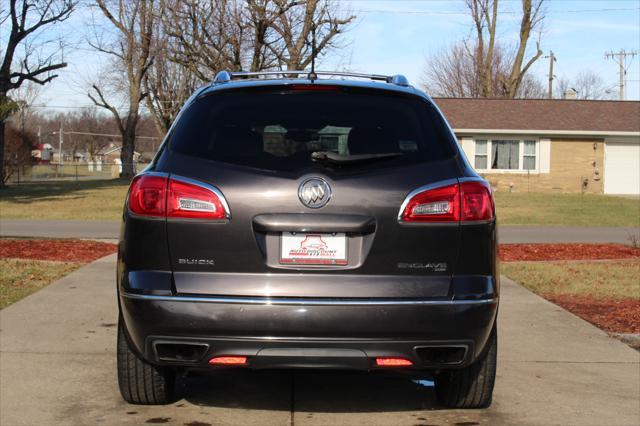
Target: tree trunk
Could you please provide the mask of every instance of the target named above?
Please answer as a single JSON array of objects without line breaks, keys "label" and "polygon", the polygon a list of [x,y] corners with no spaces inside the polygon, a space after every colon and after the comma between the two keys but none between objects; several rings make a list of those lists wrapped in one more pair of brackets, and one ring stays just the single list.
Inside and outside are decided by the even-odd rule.
[{"label": "tree trunk", "polygon": [[0,117],[0,189],[5,188],[5,175],[4,158],[4,154],[5,148],[4,150],[5,140],[5,122],[6,122],[4,117]]},{"label": "tree trunk", "polygon": [[136,170],[134,166],[134,155],[136,132],[137,119],[130,116],[127,121],[127,125],[122,133],[122,148],[121,153],[122,171],[120,175],[121,178],[131,178],[136,174]]}]

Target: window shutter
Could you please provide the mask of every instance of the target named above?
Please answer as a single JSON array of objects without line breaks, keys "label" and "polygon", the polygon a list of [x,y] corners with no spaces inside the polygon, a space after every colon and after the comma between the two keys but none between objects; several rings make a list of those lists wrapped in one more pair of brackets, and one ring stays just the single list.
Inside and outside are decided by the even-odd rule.
[{"label": "window shutter", "polygon": [[542,137],[539,141],[539,173],[550,173],[550,168],[551,146],[551,139],[542,139]]},{"label": "window shutter", "polygon": [[461,138],[460,141],[463,150],[470,164],[473,165],[473,163],[475,155],[475,141],[471,138]]}]

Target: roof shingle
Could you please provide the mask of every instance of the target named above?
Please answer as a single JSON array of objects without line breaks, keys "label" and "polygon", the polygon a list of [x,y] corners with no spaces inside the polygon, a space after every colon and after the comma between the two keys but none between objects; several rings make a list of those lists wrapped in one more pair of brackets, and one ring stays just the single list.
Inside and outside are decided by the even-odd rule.
[{"label": "roof shingle", "polygon": [[640,131],[640,101],[601,101],[577,100],[519,99],[433,98],[435,102],[443,112],[453,129],[482,129],[592,131]]}]

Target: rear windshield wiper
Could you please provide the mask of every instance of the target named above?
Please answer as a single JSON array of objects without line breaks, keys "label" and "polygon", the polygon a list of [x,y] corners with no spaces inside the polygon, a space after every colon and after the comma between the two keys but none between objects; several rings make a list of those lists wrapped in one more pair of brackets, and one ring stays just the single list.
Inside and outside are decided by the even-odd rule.
[{"label": "rear windshield wiper", "polygon": [[311,153],[311,159],[313,162],[334,164],[339,165],[356,164],[370,162],[379,160],[395,158],[404,155],[401,153],[389,153],[365,154],[343,155],[328,151],[319,151]]}]

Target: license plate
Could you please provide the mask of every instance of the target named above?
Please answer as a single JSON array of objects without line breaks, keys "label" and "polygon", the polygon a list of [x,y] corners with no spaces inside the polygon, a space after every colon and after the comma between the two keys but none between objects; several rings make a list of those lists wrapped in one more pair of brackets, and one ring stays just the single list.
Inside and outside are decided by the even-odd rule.
[{"label": "license plate", "polygon": [[344,233],[298,233],[284,232],[281,237],[280,252],[280,263],[287,264],[320,265],[347,265],[347,241]]}]

